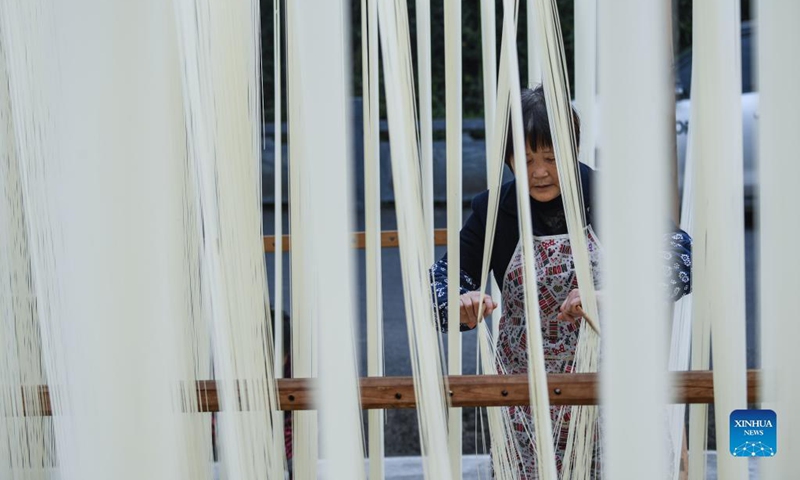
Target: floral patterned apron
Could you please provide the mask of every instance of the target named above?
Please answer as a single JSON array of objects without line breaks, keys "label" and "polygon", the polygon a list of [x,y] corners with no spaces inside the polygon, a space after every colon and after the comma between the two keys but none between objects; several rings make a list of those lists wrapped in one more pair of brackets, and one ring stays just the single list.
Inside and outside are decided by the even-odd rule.
[{"label": "floral patterned apron", "polygon": [[[571,290],[578,288],[568,234],[534,238],[535,265],[537,273],[539,303],[544,352],[545,368],[548,373],[570,373],[573,369],[573,363],[578,337],[578,326],[557,319],[560,307]],[[500,320],[497,347],[498,374],[527,374],[528,361],[527,354],[526,320],[524,307],[522,245],[520,241],[505,273],[502,289],[502,300],[503,314]],[[515,438],[520,456],[520,466],[526,480],[537,478],[534,438],[530,406],[518,406],[508,408],[515,431]],[[561,471],[570,421],[570,407],[554,406],[550,410],[555,435],[558,439],[555,450],[557,470]],[[590,225],[587,229],[588,243],[595,285],[599,289],[599,271],[597,267],[601,253],[595,234]],[[591,479],[599,478],[600,465],[598,452],[599,442],[596,443]]]}]

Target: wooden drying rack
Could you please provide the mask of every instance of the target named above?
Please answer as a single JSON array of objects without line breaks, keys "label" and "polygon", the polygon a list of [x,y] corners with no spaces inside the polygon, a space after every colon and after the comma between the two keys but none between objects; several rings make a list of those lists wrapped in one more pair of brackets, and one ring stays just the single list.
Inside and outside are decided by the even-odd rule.
[{"label": "wooden drying rack", "polygon": [[[464,375],[445,377],[450,403],[454,407],[498,407],[530,404],[527,375]],[[404,376],[388,377],[366,377],[360,379],[361,409],[408,409],[417,407],[412,377]],[[600,375],[595,373],[578,374],[548,374],[549,399],[551,405],[596,405],[600,403],[599,394]],[[712,371],[669,372],[672,385],[672,403],[706,404],[714,402]],[[280,409],[285,411],[314,410],[317,385],[316,379],[277,379]],[[213,381],[198,381],[196,387],[199,412],[220,412],[220,404],[217,383]],[[758,403],[761,377],[759,370],[748,370],[747,375],[747,403]],[[41,415],[52,415],[48,386],[38,387]]]},{"label": "wooden drying rack", "polygon": [[[381,231],[381,244],[382,248],[394,248],[399,247],[399,231]],[[366,247],[365,232],[355,232],[352,239],[352,247],[359,249],[363,249]],[[447,235],[446,229],[434,229],[434,246],[445,246]],[[275,236],[263,236],[264,250],[267,253],[275,253]],[[283,251],[287,251],[291,250],[291,240],[290,235],[282,235],[282,247]]]},{"label": "wooden drying rack", "polygon": [[[463,375],[444,377],[451,407],[489,407],[529,405],[530,401],[527,375]],[[408,376],[368,377],[360,378],[361,407],[366,410],[373,409],[405,409],[417,407],[412,378]],[[599,394],[600,374],[594,373],[577,374],[547,374],[550,405],[596,405],[600,403]],[[714,402],[713,372],[708,371],[669,372],[672,395],[671,402],[678,404],[708,404]],[[280,409],[285,411],[310,410],[315,408],[314,402],[317,386],[316,378],[277,379]],[[196,387],[199,409],[203,412],[216,412],[220,410],[218,390],[216,381],[198,381]],[[748,370],[747,375],[747,403],[760,402],[761,370]],[[49,388],[42,386],[37,388],[42,415],[51,415]],[[389,248],[399,246],[399,235],[397,231],[383,231],[381,235],[381,246]],[[438,246],[446,245],[446,229],[436,229],[434,233],[434,244]],[[275,253],[275,236],[263,236],[264,252]],[[365,249],[365,232],[356,232],[353,237],[353,247]],[[283,235],[283,251],[291,250],[290,235]]]},{"label": "wooden drying rack", "polygon": [[[530,405],[527,375],[464,375],[447,377],[451,406],[458,407]],[[363,409],[387,409],[416,408],[412,377],[390,377],[365,377],[360,379],[361,404]],[[599,375],[595,373],[581,374],[548,374],[548,381],[551,405],[599,405]],[[690,403],[708,404],[714,402],[712,371],[670,372],[670,378],[674,403]],[[289,411],[313,409],[315,381],[308,379],[278,379],[280,409]],[[759,399],[761,376],[759,370],[748,370],[747,375],[747,403],[756,403]],[[208,408],[218,408],[216,389],[212,382],[200,382],[198,386],[198,395],[204,394]],[[382,231],[380,245],[384,248],[399,247],[399,231]],[[447,229],[434,229],[434,246],[446,246]],[[355,232],[352,241],[353,248],[364,249],[366,244],[364,232]],[[275,253],[275,236],[264,236],[264,250],[268,253]],[[290,235],[283,235],[283,251],[289,251],[291,247]]]}]

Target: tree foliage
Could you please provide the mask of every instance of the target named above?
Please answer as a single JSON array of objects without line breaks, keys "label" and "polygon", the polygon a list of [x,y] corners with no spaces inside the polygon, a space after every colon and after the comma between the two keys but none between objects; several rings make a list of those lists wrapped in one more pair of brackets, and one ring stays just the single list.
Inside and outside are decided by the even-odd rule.
[{"label": "tree foliage", "polygon": [[[463,110],[465,117],[481,117],[483,111],[480,0],[464,0],[462,4]],[[436,0],[430,4],[431,13],[432,73],[433,117],[440,118],[445,116],[444,27],[444,0]],[[271,123],[273,116],[274,65],[273,44],[273,12],[274,0],[261,0],[264,103],[264,120]],[[352,43],[351,58],[353,66],[352,74],[353,96],[361,96],[361,0],[350,0],[351,33]],[[692,16],[692,0],[675,0],[673,14],[675,18],[673,32],[676,55],[691,46]],[[575,0],[557,0],[569,71],[571,79],[574,69],[574,24],[573,5]],[[527,38],[526,1],[521,1],[520,7],[517,38],[522,85],[527,84]],[[416,67],[416,41],[415,0],[408,0],[412,47],[412,52]],[[502,0],[495,0],[497,45],[499,51],[502,17]],[[750,19],[750,0],[742,0],[742,20]],[[284,67],[286,59],[285,52],[282,56]],[[281,32],[285,40],[285,26]],[[285,96],[285,72],[284,68],[284,90]]]}]

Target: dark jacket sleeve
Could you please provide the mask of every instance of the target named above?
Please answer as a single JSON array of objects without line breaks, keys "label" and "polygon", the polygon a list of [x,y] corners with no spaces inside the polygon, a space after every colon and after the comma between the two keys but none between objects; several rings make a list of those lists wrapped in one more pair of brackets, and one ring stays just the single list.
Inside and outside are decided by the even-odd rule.
[{"label": "dark jacket sleeve", "polygon": [[692,241],[691,237],[685,232],[679,229],[675,229],[672,233],[666,234],[664,238],[664,249],[663,253],[664,265],[664,296],[672,301],[676,301],[685,295],[691,293]]},{"label": "dark jacket sleeve", "polygon": [[[460,233],[460,278],[459,293],[463,294],[478,289],[478,280],[481,274],[485,231],[485,223],[488,200],[488,191],[475,197],[472,202],[472,211]],[[448,263],[447,256],[445,255],[431,267],[430,272],[433,305],[439,328],[444,332],[447,332],[448,324],[448,307],[447,303],[448,281]],[[460,330],[465,331],[470,329],[462,324]]]}]

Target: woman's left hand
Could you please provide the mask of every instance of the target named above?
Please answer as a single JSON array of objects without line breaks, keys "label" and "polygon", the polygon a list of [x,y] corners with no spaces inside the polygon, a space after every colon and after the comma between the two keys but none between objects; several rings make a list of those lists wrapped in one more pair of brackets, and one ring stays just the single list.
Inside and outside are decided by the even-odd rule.
[{"label": "woman's left hand", "polygon": [[569,293],[566,299],[562,304],[560,308],[560,312],[557,317],[558,320],[576,323],[582,318],[584,314],[582,309],[582,305],[579,290],[577,289],[573,289]]}]

